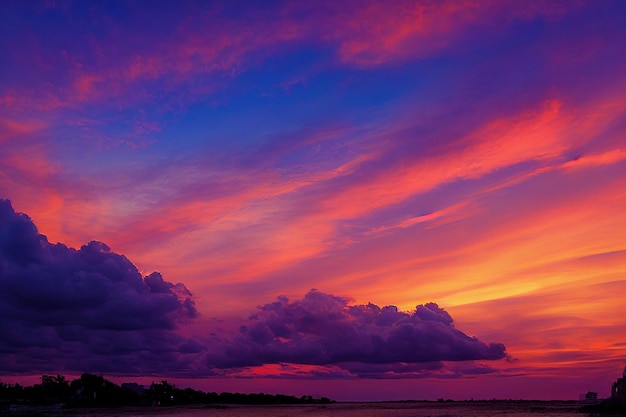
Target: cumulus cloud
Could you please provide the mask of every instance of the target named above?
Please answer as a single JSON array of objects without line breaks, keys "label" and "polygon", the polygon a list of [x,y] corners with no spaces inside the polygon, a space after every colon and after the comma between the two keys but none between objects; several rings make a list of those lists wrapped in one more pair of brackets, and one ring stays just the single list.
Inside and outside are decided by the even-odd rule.
[{"label": "cumulus cloud", "polygon": [[[0,373],[81,372],[152,374],[187,376],[233,375],[244,377],[257,375],[303,378],[409,378],[434,376],[445,377],[491,372],[491,367],[476,362],[506,358],[505,346],[498,343],[487,344],[456,329],[451,316],[434,302],[418,306],[410,313],[398,311],[395,306],[350,305],[346,298],[311,290],[303,299],[292,302],[281,296],[274,302],[261,306],[236,333],[213,334],[206,339],[183,337],[178,331],[180,325],[198,316],[191,292],[184,285],[168,282],[157,272],[144,277],[126,257],[113,252],[104,243],[92,241],[77,250],[58,243],[53,245],[41,234],[28,216],[15,212],[7,199],[0,202]],[[463,365],[450,366],[450,362]]]},{"label": "cumulus cloud", "polygon": [[345,298],[312,290],[301,300],[290,302],[286,297],[279,297],[275,302],[260,306],[247,325],[241,327],[239,336],[212,346],[206,360],[207,365],[216,369],[241,368],[283,363],[338,366],[354,375],[380,376],[413,375],[441,369],[446,361],[452,362],[502,359],[506,357],[505,346],[499,343],[485,343],[456,329],[450,315],[433,303],[418,305],[412,313],[401,312],[394,306],[380,307],[372,303],[365,305],[349,305]]},{"label": "cumulus cloud", "polygon": [[0,200],[0,373],[54,371],[143,372],[166,371],[187,366],[182,355],[190,350],[191,342],[179,336],[175,331],[179,324],[198,315],[190,292],[184,285],[167,282],[156,272],[144,277],[126,257],[113,252],[103,243],[93,241],[77,250],[58,243],[53,245],[41,234],[28,216],[15,212],[8,200]]}]

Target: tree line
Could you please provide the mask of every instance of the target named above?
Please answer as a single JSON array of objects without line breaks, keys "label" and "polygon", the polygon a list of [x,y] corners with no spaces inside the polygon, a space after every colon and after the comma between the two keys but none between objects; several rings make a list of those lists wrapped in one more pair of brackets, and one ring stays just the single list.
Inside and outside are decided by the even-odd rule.
[{"label": "tree line", "polygon": [[321,404],[333,402],[329,399],[324,397],[320,398],[309,396],[298,397],[279,394],[274,395],[261,393],[250,394],[205,392],[189,388],[180,389],[166,381],[154,382],[147,388],[135,383],[125,383],[118,385],[99,375],[86,373],[69,382],[63,375],[42,375],[41,383],[30,386],[23,386],[17,383],[11,384],[0,382],[0,404],[6,408],[13,404],[62,404],[67,407],[104,407],[127,406],[170,406],[190,404],[254,404],[258,405],[281,404]]}]

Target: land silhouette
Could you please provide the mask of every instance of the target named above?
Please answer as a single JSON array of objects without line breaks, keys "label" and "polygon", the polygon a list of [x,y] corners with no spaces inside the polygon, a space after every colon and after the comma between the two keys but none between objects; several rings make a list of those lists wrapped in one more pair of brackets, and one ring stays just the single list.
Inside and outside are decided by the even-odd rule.
[{"label": "land silhouette", "polygon": [[594,404],[590,404],[583,407],[584,411],[599,413],[609,413],[613,414],[626,415],[626,366],[622,372],[622,377],[614,381],[611,388],[611,396],[608,398]]},{"label": "land silhouette", "polygon": [[[189,388],[179,388],[164,380],[144,386],[134,382],[128,382],[118,385],[99,375],[84,373],[80,377],[70,381],[61,375],[41,375],[41,382],[30,386],[0,382],[0,414],[11,412],[17,415],[47,415],[51,412],[57,413],[62,409],[87,409],[94,408],[105,409],[123,407],[180,407],[201,405],[205,408],[226,408],[239,405],[245,406],[320,405],[327,408],[327,404],[342,405],[328,398],[305,395],[300,397],[278,394],[254,393],[250,394],[222,392],[206,392]],[[626,408],[623,391],[626,386],[626,369],[624,370],[625,378],[620,378],[614,383],[611,397],[593,404],[581,405],[573,401],[491,400],[472,400],[456,401],[440,399],[436,401],[402,401],[393,403],[401,408],[403,404],[437,403],[450,404],[454,406],[469,407],[472,412],[492,412],[491,407],[529,407],[535,412],[547,412],[553,409],[565,410],[564,405],[574,410],[599,414],[624,415]]]},{"label": "land silhouette", "polygon": [[191,404],[249,404],[253,405],[286,404],[326,404],[334,402],[324,396],[320,398],[304,395],[300,397],[278,394],[252,393],[254,394],[205,392],[189,388],[180,389],[166,381],[154,382],[148,387],[131,382],[118,385],[99,375],[86,373],[69,382],[63,375],[42,375],[41,383],[30,386],[23,386],[17,383],[11,384],[0,382],[0,411],[17,406],[63,404],[64,407],[79,407],[83,408],[96,407],[149,406],[175,406]]}]

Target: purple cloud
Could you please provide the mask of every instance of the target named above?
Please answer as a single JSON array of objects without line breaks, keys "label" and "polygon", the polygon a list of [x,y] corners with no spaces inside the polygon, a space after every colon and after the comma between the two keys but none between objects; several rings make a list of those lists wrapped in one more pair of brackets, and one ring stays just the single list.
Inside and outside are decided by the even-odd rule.
[{"label": "purple cloud", "polygon": [[279,297],[275,302],[258,307],[257,313],[250,317],[249,324],[241,327],[239,336],[212,346],[206,360],[208,366],[220,369],[246,367],[282,363],[293,363],[313,365],[335,365],[357,374],[408,374],[442,368],[442,361],[498,360],[506,357],[505,345],[497,343],[487,344],[456,329],[450,315],[433,303],[418,305],[412,313],[399,312],[395,306],[380,307],[371,303],[364,305],[348,305],[348,301],[344,298],[312,290],[302,300],[291,302],[285,297]]},{"label": "purple cloud", "polygon": [[114,253],[103,243],[93,241],[77,250],[58,243],[53,245],[41,234],[28,216],[15,212],[8,200],[0,200],[0,317],[0,373],[22,372],[61,371],[136,372],[168,371],[183,366],[181,353],[190,352],[190,342],[174,332],[178,325],[198,315],[190,292],[184,285],[167,282],[156,272],[143,278],[135,266],[124,256]]},{"label": "purple cloud", "polygon": [[28,216],[15,212],[8,200],[0,200],[0,335],[0,373],[57,372],[89,372],[201,376],[230,374],[239,375],[254,374],[254,367],[265,365],[312,365],[310,369],[287,373],[287,377],[295,375],[332,375],[386,378],[460,375],[491,371],[490,367],[469,365],[450,371],[444,362],[495,360],[506,357],[504,345],[496,343],[487,344],[456,329],[451,316],[433,303],[418,305],[412,313],[400,312],[395,306],[349,305],[345,298],[312,290],[301,300],[292,302],[281,296],[275,302],[263,305],[235,335],[214,335],[210,340],[184,337],[177,332],[180,325],[196,317],[197,313],[191,292],[183,285],[167,282],[157,271],[144,278],[126,257],[112,252],[104,243],[93,241],[76,250],[59,243],[53,245],[41,234]]}]

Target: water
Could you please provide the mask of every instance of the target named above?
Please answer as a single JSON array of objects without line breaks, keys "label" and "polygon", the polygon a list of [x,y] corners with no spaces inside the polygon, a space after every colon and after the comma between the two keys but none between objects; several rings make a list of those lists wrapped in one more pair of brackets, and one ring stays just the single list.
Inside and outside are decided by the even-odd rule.
[{"label": "water", "polygon": [[565,417],[586,417],[591,415],[579,412],[577,402],[541,401],[497,401],[495,402],[448,402],[444,403],[428,402],[351,403],[343,403],[323,405],[288,405],[266,406],[226,405],[220,407],[203,405],[184,407],[161,408],[78,409],[74,410],[65,410],[43,414],[50,417],[64,416],[81,417],[91,416],[100,417],[154,417],[177,416],[202,417],[206,416],[217,417],[242,417],[246,416],[263,417],[295,417],[299,416],[316,417],[452,417],[460,416],[467,417],[537,417],[542,416]]}]

